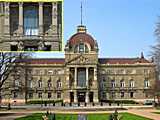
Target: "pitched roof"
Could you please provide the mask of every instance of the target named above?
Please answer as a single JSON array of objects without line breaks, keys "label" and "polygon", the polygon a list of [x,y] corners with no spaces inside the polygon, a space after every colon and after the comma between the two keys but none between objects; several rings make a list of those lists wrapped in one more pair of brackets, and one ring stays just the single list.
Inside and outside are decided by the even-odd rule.
[{"label": "pitched roof", "polygon": [[129,64],[142,63],[152,63],[144,58],[99,58],[98,60],[100,64]]},{"label": "pitched roof", "polygon": [[63,58],[35,58],[31,59],[26,59],[22,61],[25,62],[26,62],[30,64],[64,64],[65,63],[65,59]]},{"label": "pitched roof", "polygon": [[[144,63],[153,63],[149,61],[144,58],[99,58],[98,61],[100,64],[129,64]],[[18,60],[18,62],[27,62],[29,64],[63,64],[65,63],[65,59],[63,58],[31,58],[33,59]]]}]

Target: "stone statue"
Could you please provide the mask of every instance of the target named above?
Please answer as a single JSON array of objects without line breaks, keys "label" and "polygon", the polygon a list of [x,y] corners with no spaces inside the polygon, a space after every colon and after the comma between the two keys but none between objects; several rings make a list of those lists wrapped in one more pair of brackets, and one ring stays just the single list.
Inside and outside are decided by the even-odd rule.
[{"label": "stone statue", "polygon": [[43,42],[39,42],[38,46],[38,50],[43,50],[44,49],[44,45]]},{"label": "stone statue", "polygon": [[115,112],[111,114],[110,113],[109,120],[122,120],[122,116],[119,116],[118,113],[117,109],[115,109]]},{"label": "stone statue", "polygon": [[23,51],[24,50],[24,46],[22,41],[21,41],[18,43],[18,47],[19,51]]}]

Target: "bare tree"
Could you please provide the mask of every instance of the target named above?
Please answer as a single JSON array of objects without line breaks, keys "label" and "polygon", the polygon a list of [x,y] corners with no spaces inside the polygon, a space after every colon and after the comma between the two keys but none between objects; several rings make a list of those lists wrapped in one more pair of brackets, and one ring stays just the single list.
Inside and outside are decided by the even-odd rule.
[{"label": "bare tree", "polygon": [[0,52],[0,104],[1,102],[2,96],[1,92],[3,88],[5,82],[8,78],[12,72],[13,71],[14,71],[17,65],[20,61],[32,56],[32,54],[31,53],[21,52]]},{"label": "bare tree", "polygon": [[151,55],[153,59],[155,64],[156,64],[156,82],[154,88],[154,92],[155,98],[157,98],[160,105],[160,16],[159,18],[159,22],[157,22],[155,31],[155,35],[157,39],[156,42],[156,44],[150,47],[152,48]]}]

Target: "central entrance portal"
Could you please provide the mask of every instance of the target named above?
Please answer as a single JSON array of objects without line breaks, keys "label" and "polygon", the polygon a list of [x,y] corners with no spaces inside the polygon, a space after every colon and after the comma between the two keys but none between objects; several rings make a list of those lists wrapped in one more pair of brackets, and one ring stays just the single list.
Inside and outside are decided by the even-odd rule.
[{"label": "central entrance portal", "polygon": [[77,96],[78,102],[85,102],[85,98],[86,94],[85,92],[77,92]]},{"label": "central entrance portal", "polygon": [[78,77],[77,86],[80,87],[86,87],[86,69],[84,68],[78,68],[78,75],[77,79]]}]

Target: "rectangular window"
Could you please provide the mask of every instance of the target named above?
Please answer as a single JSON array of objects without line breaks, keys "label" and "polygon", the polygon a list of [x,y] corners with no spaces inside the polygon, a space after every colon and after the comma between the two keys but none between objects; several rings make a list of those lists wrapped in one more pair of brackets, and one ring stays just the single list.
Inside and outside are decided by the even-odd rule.
[{"label": "rectangular window", "polygon": [[43,22],[44,26],[43,24],[44,28],[44,33],[47,34],[49,30],[52,23],[52,4],[48,3],[44,3],[43,12]]},{"label": "rectangular window", "polygon": [[29,93],[29,99],[33,98],[33,93]]},{"label": "rectangular window", "polygon": [[121,92],[120,96],[121,94],[121,98],[124,98],[124,92]]},{"label": "rectangular window", "polygon": [[18,93],[17,92],[13,92],[13,98],[17,98],[18,97]]},{"label": "rectangular window", "polygon": [[134,92],[130,92],[130,98],[133,98],[134,96]]},{"label": "rectangular window", "polygon": [[42,98],[42,93],[38,93],[38,98]]},{"label": "rectangular window", "polygon": [[19,80],[14,80],[14,86],[17,87],[19,86]]},{"label": "rectangular window", "polygon": [[17,51],[18,49],[17,45],[11,45],[10,48],[11,51]]},{"label": "rectangular window", "polygon": [[86,69],[80,68],[82,69],[78,69],[78,82],[77,82],[79,87],[85,87],[86,85]]},{"label": "rectangular window", "polygon": [[111,97],[114,98],[116,97],[115,92],[111,92]]},{"label": "rectangular window", "polygon": [[106,99],[106,92],[102,92],[102,98],[105,99]]},{"label": "rectangular window", "polygon": [[52,96],[51,92],[48,93],[48,98],[51,98]]},{"label": "rectangular window", "polygon": [[57,92],[57,97],[58,99],[61,98],[61,92]]},{"label": "rectangular window", "polygon": [[32,80],[29,80],[28,83],[28,87],[30,88],[34,87],[32,85]]},{"label": "rectangular window", "polygon": [[10,19],[10,34],[15,36],[16,34],[17,36],[17,32],[19,24],[19,9],[18,4],[13,2],[13,4],[11,1],[10,6],[10,12],[9,10],[10,14],[10,17],[9,15]]},{"label": "rectangular window", "polygon": [[38,35],[38,23],[39,25],[38,20],[38,7],[33,5],[29,5],[29,4],[25,6],[24,9],[24,16],[23,14],[24,18],[24,35],[30,36],[37,35]]},{"label": "rectangular window", "polygon": [[45,51],[51,51],[51,45],[46,45],[45,47]]}]

